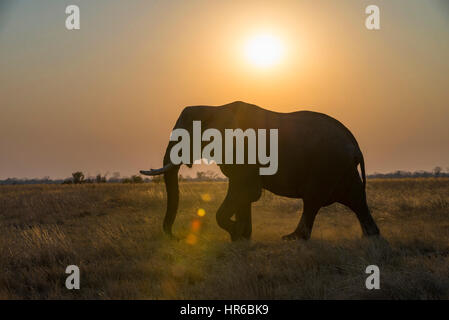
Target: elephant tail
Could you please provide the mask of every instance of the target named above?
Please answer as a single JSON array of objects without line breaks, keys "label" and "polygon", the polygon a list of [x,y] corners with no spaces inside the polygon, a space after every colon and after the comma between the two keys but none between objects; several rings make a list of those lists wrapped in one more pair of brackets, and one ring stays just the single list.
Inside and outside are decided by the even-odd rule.
[{"label": "elephant tail", "polygon": [[360,164],[362,179],[363,187],[365,191],[366,189],[366,180],[365,167],[364,158],[362,153],[360,153]]}]

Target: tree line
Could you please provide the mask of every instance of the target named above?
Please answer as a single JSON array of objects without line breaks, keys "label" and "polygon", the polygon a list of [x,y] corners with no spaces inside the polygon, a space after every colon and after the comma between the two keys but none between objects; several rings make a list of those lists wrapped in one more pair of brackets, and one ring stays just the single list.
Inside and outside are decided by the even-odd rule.
[{"label": "tree line", "polygon": [[[87,176],[81,171],[72,172],[72,176],[65,179],[50,179],[50,177],[36,178],[31,179],[25,178],[8,178],[4,180],[0,180],[0,185],[9,185],[32,184],[90,184],[95,183],[99,184],[104,183],[130,183],[134,184],[141,183],[161,183],[163,180],[163,176],[143,177],[140,175],[134,175],[127,177],[121,177],[119,172],[115,172],[112,176],[108,177],[108,174],[98,174],[95,176]],[[179,175],[179,181],[226,181],[226,178],[220,176],[216,173],[212,171],[198,171],[194,177]]]},{"label": "tree line", "polygon": [[[95,176],[87,176],[81,171],[75,171],[69,178],[63,179],[50,179],[50,177],[36,178],[31,179],[25,178],[8,178],[4,180],[0,180],[0,185],[40,184],[80,184],[103,183],[130,183],[134,184],[139,183],[159,183],[163,181],[163,176],[143,177],[140,175],[134,175],[127,177],[121,177],[119,172],[114,173],[109,178],[107,174],[98,174]],[[426,178],[433,177],[437,178],[442,177],[449,177],[449,166],[445,172],[441,167],[437,166],[431,171],[426,171],[422,170],[413,172],[400,170],[388,173],[375,173],[367,175],[368,178]],[[225,181],[228,179],[219,175],[215,172],[210,170],[206,171],[197,171],[195,177],[179,175],[179,181]]]},{"label": "tree line", "polygon": [[437,177],[435,178],[442,177],[449,177],[449,166],[445,172],[441,167],[437,166],[432,171],[428,171],[422,170],[412,172],[410,171],[396,170],[398,171],[387,173],[376,173],[367,175],[368,178],[420,178]]}]

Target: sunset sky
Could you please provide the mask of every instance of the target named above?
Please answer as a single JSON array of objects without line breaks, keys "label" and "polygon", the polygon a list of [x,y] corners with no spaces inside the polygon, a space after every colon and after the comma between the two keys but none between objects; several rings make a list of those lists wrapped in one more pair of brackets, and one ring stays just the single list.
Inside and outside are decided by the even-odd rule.
[{"label": "sunset sky", "polygon": [[[279,112],[310,110],[326,113],[340,120],[354,133],[365,155],[368,173],[400,170],[429,170],[436,166],[449,167],[449,2],[444,0],[338,1],[205,1],[86,0],[54,1],[0,0],[0,167],[0,179],[11,177],[42,177],[63,178],[78,170],[88,174],[120,172],[123,176],[137,173],[141,169],[160,166],[170,132],[181,110],[188,105],[220,105],[240,100]],[[65,7],[71,4],[79,5],[81,13],[81,30],[69,31],[65,28]],[[365,7],[371,4],[379,5],[381,29],[373,32],[365,28]],[[266,61],[256,53],[265,45],[274,50]]]}]

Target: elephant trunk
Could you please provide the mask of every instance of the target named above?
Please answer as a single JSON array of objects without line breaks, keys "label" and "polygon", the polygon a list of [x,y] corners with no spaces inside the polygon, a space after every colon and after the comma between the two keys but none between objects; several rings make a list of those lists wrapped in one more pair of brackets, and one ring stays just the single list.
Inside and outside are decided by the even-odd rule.
[{"label": "elephant trunk", "polygon": [[167,203],[166,212],[163,223],[163,229],[166,234],[172,235],[172,226],[175,220],[177,212],[179,201],[179,191],[178,174],[180,166],[173,164],[170,160],[170,151],[174,143],[175,142],[170,142],[166,150],[163,163],[165,165],[161,168],[157,169],[145,170],[141,170],[140,173],[149,176],[164,175],[164,178],[167,196]]},{"label": "elephant trunk", "polygon": [[169,166],[168,170],[164,171],[164,177],[165,185],[167,196],[167,201],[166,212],[163,223],[163,229],[166,234],[172,236],[172,227],[176,217],[178,208],[179,200],[179,189],[178,174],[180,165],[175,165],[171,163],[170,156],[170,152],[175,142],[170,141],[165,153],[163,163],[164,167]]},{"label": "elephant trunk", "polygon": [[175,220],[178,208],[179,200],[179,189],[178,176],[179,166],[174,166],[169,170],[164,173],[164,177],[167,196],[167,203],[166,212],[163,223],[163,229],[166,234],[172,235],[172,226]]}]

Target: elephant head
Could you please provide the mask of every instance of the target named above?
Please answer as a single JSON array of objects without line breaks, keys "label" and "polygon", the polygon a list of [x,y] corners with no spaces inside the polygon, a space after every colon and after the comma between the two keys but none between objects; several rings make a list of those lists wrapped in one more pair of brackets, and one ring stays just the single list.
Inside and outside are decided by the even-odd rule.
[{"label": "elephant head", "polygon": [[[169,141],[168,145],[166,149],[163,161],[163,167],[158,169],[152,169],[148,171],[142,170],[139,172],[144,175],[153,176],[164,174],[164,178],[167,195],[167,203],[166,212],[163,224],[163,229],[166,234],[172,236],[172,226],[176,217],[179,201],[179,195],[178,172],[181,164],[173,164],[170,158],[171,151],[174,145],[176,145],[177,141]],[[193,137],[193,121],[201,121],[202,129],[213,128],[220,130],[226,127],[232,128],[235,114],[232,110],[226,108],[205,106],[197,106],[193,107],[186,107],[180,115],[173,129],[185,129]],[[191,167],[195,160],[193,152],[193,144],[191,144],[189,167]]]}]

